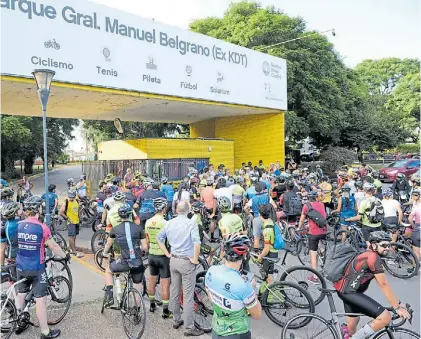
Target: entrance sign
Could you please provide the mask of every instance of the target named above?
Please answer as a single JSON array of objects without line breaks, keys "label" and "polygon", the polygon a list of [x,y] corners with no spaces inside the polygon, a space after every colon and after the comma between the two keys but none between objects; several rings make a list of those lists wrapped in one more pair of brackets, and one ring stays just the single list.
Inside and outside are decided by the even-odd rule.
[{"label": "entrance sign", "polygon": [[46,0],[28,1],[0,0],[2,21],[1,44],[2,49],[1,74],[30,77],[33,68],[49,68],[55,71],[57,81],[190,98],[255,106],[283,110],[287,110],[287,93],[286,64],[285,60],[199,34],[175,28],[121,11],[82,0]]}]

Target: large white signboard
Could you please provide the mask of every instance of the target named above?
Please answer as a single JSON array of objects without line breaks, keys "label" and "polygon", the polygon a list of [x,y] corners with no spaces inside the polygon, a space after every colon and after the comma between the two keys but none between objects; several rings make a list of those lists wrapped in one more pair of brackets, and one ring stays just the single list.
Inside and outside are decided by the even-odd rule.
[{"label": "large white signboard", "polygon": [[140,18],[131,14],[81,0],[45,0],[29,1],[1,0],[1,73],[29,77],[34,68],[48,68],[56,71],[55,79],[60,81],[190,98],[194,98],[286,110],[287,103],[286,64],[285,60],[254,51],[199,34],[174,28],[152,21]]}]

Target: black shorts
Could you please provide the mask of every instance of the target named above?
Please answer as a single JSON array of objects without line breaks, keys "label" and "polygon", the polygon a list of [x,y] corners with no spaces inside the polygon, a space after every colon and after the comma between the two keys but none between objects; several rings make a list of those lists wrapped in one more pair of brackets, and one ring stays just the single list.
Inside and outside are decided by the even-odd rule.
[{"label": "black shorts", "polygon": [[421,240],[420,238],[421,230],[419,225],[417,225],[413,231],[411,237],[412,242],[413,246],[417,247],[421,247]]},{"label": "black shorts", "polygon": [[[268,260],[263,260],[263,267],[264,271],[268,274],[273,274],[274,272],[274,263]],[[278,253],[276,252],[269,252],[266,256],[270,258],[278,258]]]},{"label": "black shorts", "polygon": [[387,226],[388,225],[392,225],[396,226],[393,228],[395,228],[399,227],[398,218],[399,217],[393,216],[391,217],[385,217],[382,223]]},{"label": "black shorts", "polygon": [[233,212],[234,214],[238,214],[242,213],[243,209],[242,204],[234,204],[233,207]]},{"label": "black shorts", "polygon": [[162,278],[167,279],[165,278],[170,278],[170,260],[167,256],[163,255],[152,255],[150,254],[148,258],[150,275],[153,276],[158,276],[158,275]]},{"label": "black shorts", "polygon": [[360,313],[372,318],[376,318],[385,311],[384,307],[376,301],[370,297],[362,293],[343,293],[337,292],[339,298],[343,301],[344,305],[344,309],[346,313]]},{"label": "black shorts", "polygon": [[381,226],[377,227],[371,227],[363,225],[362,226],[361,231],[362,231],[365,241],[369,241],[369,234],[372,232],[381,231]]},{"label": "black shorts", "polygon": [[319,241],[325,239],[326,239],[326,234],[317,235],[313,235],[309,234],[308,237],[308,245],[310,250],[313,251],[317,251],[318,249]]},{"label": "black shorts", "polygon": [[67,225],[68,227],[68,236],[71,237],[76,237],[79,233],[80,228],[79,224],[71,224],[71,223]]},{"label": "black shorts", "polygon": [[138,220],[140,221],[139,227],[140,226],[143,232],[145,231],[145,226],[147,219],[143,220],[143,219]]},{"label": "black shorts", "polygon": [[[206,212],[210,215],[208,216],[212,215],[213,211],[213,209],[206,209]],[[217,219],[217,211],[215,215],[213,218],[210,218],[208,219],[215,220]]]},{"label": "black shorts", "polygon": [[127,261],[123,259],[118,259],[116,260],[111,262],[110,265],[110,271],[113,273],[119,273],[126,272],[130,271],[130,273],[132,277],[133,283],[138,284],[142,282],[143,281],[145,268],[144,269],[143,263],[141,259],[136,259],[130,262]]},{"label": "black shorts", "polygon": [[37,272],[31,271],[23,271],[17,270],[17,280],[25,278],[27,280],[19,284],[18,289],[18,293],[28,293],[32,289],[35,298],[40,298],[45,297],[48,285],[48,280],[45,267]]}]

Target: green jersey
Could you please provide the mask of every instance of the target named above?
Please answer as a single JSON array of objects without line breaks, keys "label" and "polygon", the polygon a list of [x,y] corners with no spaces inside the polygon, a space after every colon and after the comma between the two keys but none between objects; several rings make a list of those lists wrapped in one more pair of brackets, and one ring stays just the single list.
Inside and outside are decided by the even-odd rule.
[{"label": "green jersey", "polygon": [[161,231],[164,227],[166,223],[166,221],[162,215],[157,215],[147,220],[145,226],[145,230],[146,236],[149,242],[149,253],[153,255],[164,255],[164,253],[159,246],[157,239],[157,236]]},{"label": "green jersey", "polygon": [[272,220],[269,219],[262,222],[264,243],[266,244],[270,244],[270,252],[276,253],[279,251],[275,249],[274,249],[273,245],[275,240],[274,225]]},{"label": "green jersey", "polygon": [[221,232],[222,236],[225,236],[227,234],[241,232],[244,230],[244,227],[242,219],[237,215],[229,212],[227,213],[222,213],[222,217],[219,222],[218,225]]},{"label": "green jersey", "polygon": [[370,227],[377,227],[381,226],[381,222],[377,223],[371,223],[368,218],[368,215],[371,210],[371,205],[376,199],[375,197],[371,197],[365,199],[360,203],[358,213],[363,216],[362,217],[361,222],[362,220],[362,225]]}]

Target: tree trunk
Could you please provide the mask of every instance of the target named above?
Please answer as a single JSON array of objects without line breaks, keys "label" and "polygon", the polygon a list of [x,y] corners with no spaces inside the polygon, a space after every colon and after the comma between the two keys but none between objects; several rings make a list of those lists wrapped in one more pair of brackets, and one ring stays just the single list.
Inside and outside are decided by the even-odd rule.
[{"label": "tree trunk", "polygon": [[4,157],[1,157],[1,172],[5,172],[5,167],[6,169]]},{"label": "tree trunk", "polygon": [[27,174],[32,174],[33,172],[33,166],[35,161],[35,157],[29,155],[25,157],[24,162],[24,173]]},{"label": "tree trunk", "polygon": [[14,178],[16,175],[16,173],[14,165],[14,159],[9,157],[2,157],[2,162],[4,162],[5,170],[4,168],[5,177],[9,179]]}]

